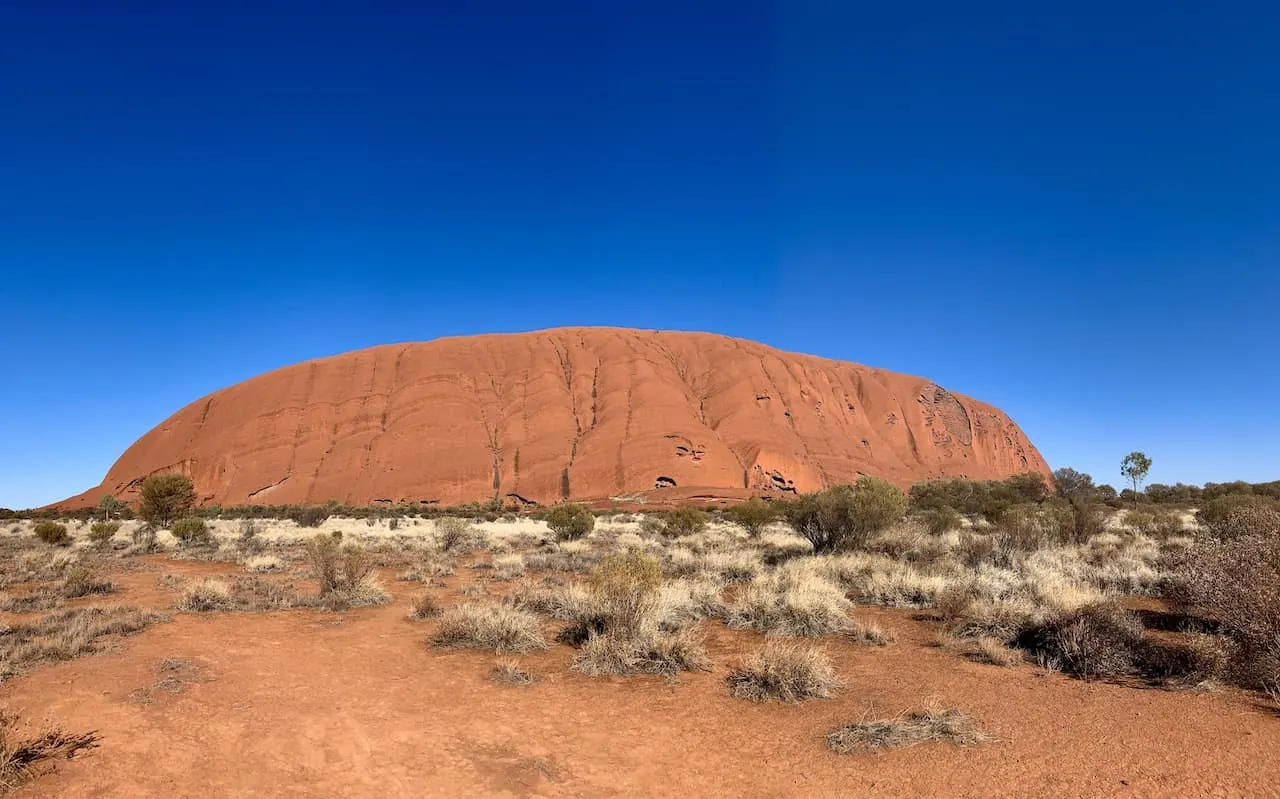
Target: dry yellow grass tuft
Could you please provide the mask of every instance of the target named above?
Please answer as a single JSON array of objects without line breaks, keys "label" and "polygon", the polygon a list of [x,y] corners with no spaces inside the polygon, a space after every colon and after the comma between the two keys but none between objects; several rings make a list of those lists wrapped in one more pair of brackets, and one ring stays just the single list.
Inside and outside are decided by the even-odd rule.
[{"label": "dry yellow grass tuft", "polygon": [[759,702],[773,700],[792,703],[814,698],[829,698],[841,684],[828,657],[824,651],[816,647],[773,641],[756,651],[731,672],[727,679],[730,694],[735,697]]},{"label": "dry yellow grass tuft", "polygon": [[547,648],[537,615],[508,604],[489,604],[469,603],[451,607],[442,614],[438,631],[432,640],[436,646],[490,649],[497,651],[525,652]]},{"label": "dry yellow grass tuft", "polygon": [[903,748],[931,741],[942,741],[961,746],[974,746],[994,740],[991,736],[979,730],[967,716],[955,709],[942,709],[934,704],[920,711],[911,712],[889,719],[863,721],[842,726],[827,735],[828,748],[837,753],[846,754],[862,751]]}]

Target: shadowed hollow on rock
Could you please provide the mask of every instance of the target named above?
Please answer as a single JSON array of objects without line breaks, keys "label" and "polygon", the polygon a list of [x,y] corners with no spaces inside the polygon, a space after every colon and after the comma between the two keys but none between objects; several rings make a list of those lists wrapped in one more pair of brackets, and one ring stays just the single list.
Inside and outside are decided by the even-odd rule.
[{"label": "shadowed hollow on rock", "polygon": [[104,493],[135,501],[139,484],[149,474],[175,470],[193,478],[201,504],[432,502],[446,505],[495,499],[524,504],[574,500],[685,501],[813,491],[870,473],[901,484],[941,477],[996,479],[1027,471],[1050,475],[1046,463],[1015,423],[1002,411],[919,378],[849,363],[780,351],[760,344],[711,334],[602,328],[567,328],[532,333],[465,337],[376,347],[284,367],[216,392],[182,409],[138,440],[114,464],[101,485],[63,503],[64,507],[95,503]]}]

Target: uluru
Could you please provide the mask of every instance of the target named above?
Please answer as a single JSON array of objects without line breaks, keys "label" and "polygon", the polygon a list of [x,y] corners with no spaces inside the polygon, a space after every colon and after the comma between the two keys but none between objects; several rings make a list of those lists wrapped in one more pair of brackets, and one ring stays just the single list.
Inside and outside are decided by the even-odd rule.
[{"label": "uluru", "polygon": [[1003,411],[921,378],[851,363],[781,351],[753,342],[713,334],[608,328],[563,328],[538,332],[460,337],[374,347],[288,366],[219,390],[184,407],[136,441],[111,467],[102,484],[62,503],[69,506],[92,503],[106,493],[129,501],[147,475],[176,470],[193,479],[201,504],[281,504],[337,501],[358,505],[380,502],[453,504],[496,499],[512,504],[548,504],[566,499],[656,502],[807,492],[874,474],[905,486],[920,480],[951,477],[998,479],[1026,471],[1050,476],[1047,464],[1019,427]]}]

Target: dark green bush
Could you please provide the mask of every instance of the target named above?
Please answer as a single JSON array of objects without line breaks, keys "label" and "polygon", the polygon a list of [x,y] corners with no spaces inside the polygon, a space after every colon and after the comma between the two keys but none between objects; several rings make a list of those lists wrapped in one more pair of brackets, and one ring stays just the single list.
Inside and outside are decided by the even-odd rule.
[{"label": "dark green bush", "polygon": [[213,543],[213,536],[205,521],[198,517],[185,517],[173,523],[170,532],[183,546],[198,546]]},{"label": "dark green bush", "polygon": [[143,481],[140,491],[139,517],[151,524],[167,526],[194,506],[196,497],[194,487],[190,479],[179,473],[151,475]]},{"label": "dark green bush", "polygon": [[963,523],[963,516],[954,508],[945,505],[924,510],[919,515],[920,520],[928,531],[934,535],[940,535],[950,531],[960,529]]},{"label": "dark green bush", "polygon": [[[1265,515],[1280,512],[1280,503],[1268,497],[1251,494],[1231,494],[1211,499],[1198,511],[1197,518],[1201,525],[1207,528],[1210,534],[1221,538],[1238,536],[1242,531],[1239,522],[1232,523],[1231,517],[1238,515],[1240,511]],[[1249,517],[1241,515],[1241,520]]]},{"label": "dark green bush", "polygon": [[595,517],[588,508],[580,504],[568,503],[562,503],[551,508],[546,514],[546,521],[552,533],[561,541],[574,540],[582,538],[589,534],[593,529],[595,524]]},{"label": "dark green bush", "polygon": [[749,534],[753,536],[759,535],[766,526],[776,520],[778,516],[778,510],[773,504],[765,501],[758,497],[751,497],[748,501],[732,506],[726,510],[724,515],[729,521],[742,527]]},{"label": "dark green bush", "polygon": [[662,514],[663,527],[661,531],[664,536],[671,538],[676,538],[696,533],[704,530],[708,522],[708,516],[705,512],[693,507],[682,507]]},{"label": "dark green bush", "polygon": [[1013,505],[1043,502],[1048,496],[1049,490],[1042,475],[1034,473],[1013,476],[1001,481],[981,481],[958,478],[946,480],[926,481],[914,484],[910,490],[911,508],[921,510],[949,506],[966,515],[973,516],[981,514],[994,521],[1005,509]]},{"label": "dark green bush", "polygon": [[836,486],[826,490],[804,495],[786,508],[787,520],[796,532],[810,541],[815,551],[820,553],[863,547],[870,536],[903,518],[908,506],[907,497],[893,484],[876,477],[862,477],[852,486]]},{"label": "dark green bush", "polygon": [[56,522],[45,520],[37,523],[34,528],[34,533],[37,539],[47,544],[58,546],[70,546],[71,538],[65,525]]},{"label": "dark green bush", "polygon": [[104,544],[113,538],[120,528],[121,524],[118,522],[94,522],[90,528],[89,539],[96,544]]},{"label": "dark green bush", "polygon": [[298,526],[308,528],[317,528],[330,517],[330,510],[327,506],[311,505],[292,507],[287,517],[295,522]]}]

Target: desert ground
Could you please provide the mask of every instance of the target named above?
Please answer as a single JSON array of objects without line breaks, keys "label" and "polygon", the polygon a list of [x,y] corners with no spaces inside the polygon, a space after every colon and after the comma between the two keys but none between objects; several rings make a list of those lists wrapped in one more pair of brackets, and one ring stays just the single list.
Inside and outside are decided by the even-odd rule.
[{"label": "desert ground", "polygon": [[[1169,554],[1190,547],[1194,534],[1131,530],[1122,511],[1083,544],[1047,544],[1003,559],[989,553],[981,527],[930,532],[909,520],[877,535],[856,551],[815,556],[809,542],[778,522],[755,534],[721,520],[680,536],[638,514],[604,515],[584,538],[557,542],[545,522],[513,517],[488,523],[419,518],[327,519],[314,529],[279,520],[209,522],[212,541],[183,546],[164,531],[140,544],[131,520],[105,542],[89,542],[87,525],[70,524],[71,546],[50,547],[33,538],[31,521],[4,523],[2,703],[12,717],[9,739],[46,730],[96,734],[96,745],[37,763],[11,794],[20,797],[213,796],[1266,796],[1280,794],[1280,706],[1264,692],[1232,687],[1195,663],[1155,674],[1066,668],[1043,649],[1014,648],[999,631],[1006,617],[1053,618],[1107,600],[1142,620],[1142,639],[1193,652],[1204,635],[1158,596]],[[913,713],[959,713],[960,731],[931,729],[916,745],[892,746],[884,731],[909,731]],[[603,564],[658,564],[645,592],[612,596]],[[638,603],[628,645],[612,625],[626,602]],[[94,608],[111,609],[117,622],[86,631]],[[325,592],[319,549],[331,556],[333,590]],[[849,724],[855,732],[843,749],[832,733]]]}]

